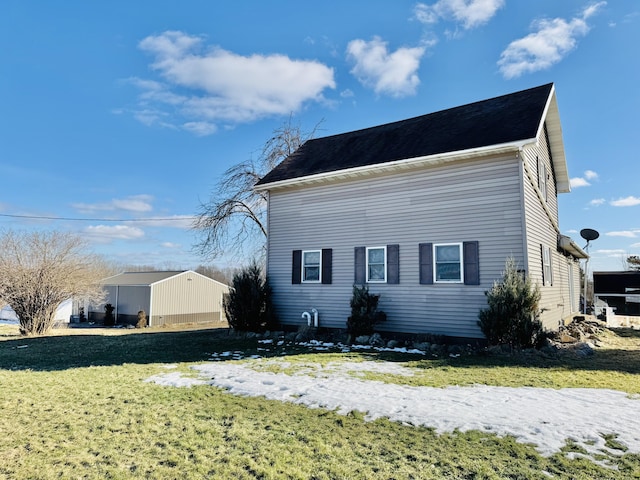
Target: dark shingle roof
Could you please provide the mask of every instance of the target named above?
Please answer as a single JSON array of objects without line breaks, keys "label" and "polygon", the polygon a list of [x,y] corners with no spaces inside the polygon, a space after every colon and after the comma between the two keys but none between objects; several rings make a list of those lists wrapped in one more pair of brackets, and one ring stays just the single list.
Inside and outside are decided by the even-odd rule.
[{"label": "dark shingle roof", "polygon": [[537,134],[553,84],[547,84],[537,87],[413,118],[352,132],[310,140],[261,179],[256,185],[265,185],[270,183],[358,167],[368,166],[395,161],[508,143],[534,138]]}]

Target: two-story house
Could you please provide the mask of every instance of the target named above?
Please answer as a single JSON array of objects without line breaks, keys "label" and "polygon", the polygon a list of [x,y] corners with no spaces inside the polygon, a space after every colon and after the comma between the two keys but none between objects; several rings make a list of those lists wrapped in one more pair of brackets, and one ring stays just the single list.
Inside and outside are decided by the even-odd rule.
[{"label": "two-story house", "polygon": [[479,310],[486,307],[485,293],[500,276],[510,255],[541,289],[541,320],[547,329],[557,329],[561,321],[579,312],[580,277],[578,260],[587,256],[570,238],[560,234],[557,195],[571,191],[554,84],[546,85],[409,119],[352,132],[309,140],[257,183],[255,188],[268,191],[268,222],[267,271],[278,316],[283,325],[304,325],[303,312],[317,309],[320,327],[346,328],[353,285],[368,285],[371,292],[380,295],[379,307],[389,319],[378,328],[383,331],[439,334],[455,337],[482,338],[477,322]]}]

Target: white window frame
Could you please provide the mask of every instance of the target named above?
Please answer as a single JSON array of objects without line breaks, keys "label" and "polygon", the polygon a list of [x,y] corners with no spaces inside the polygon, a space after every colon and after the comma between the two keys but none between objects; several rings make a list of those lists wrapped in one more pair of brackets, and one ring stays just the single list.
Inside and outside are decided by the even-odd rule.
[{"label": "white window frame", "polygon": [[548,197],[547,186],[547,172],[546,165],[542,159],[538,159],[538,170],[539,168],[538,174],[539,178],[538,181],[542,197],[546,203]]},{"label": "white window frame", "polygon": [[[321,283],[322,279],[322,250],[303,250],[301,254],[301,283]],[[311,280],[306,279],[305,270],[308,267],[315,267],[317,266],[318,270],[318,278]],[[319,257],[318,264],[308,264],[305,261],[306,255],[311,253],[317,253]]]},{"label": "white window frame", "polygon": [[544,286],[553,286],[553,276],[551,258],[551,249],[548,247],[543,245],[542,252],[543,274]]},{"label": "white window frame", "polygon": [[[387,283],[387,265],[388,261],[387,254],[387,250],[386,246],[381,246],[377,247],[366,247],[366,279],[367,283]],[[383,263],[384,269],[383,273],[384,277],[383,279],[370,279],[370,273],[369,252],[372,250],[382,250],[384,257]]]},{"label": "white window frame", "polygon": [[[463,242],[453,242],[451,243],[441,243],[433,245],[433,279],[434,283],[446,283],[450,284],[454,283],[456,284],[460,284],[464,283],[464,259]],[[459,256],[460,278],[455,280],[446,279],[438,280],[438,262],[437,251],[438,247],[450,247],[452,246],[457,246],[459,251]],[[452,261],[447,263],[453,263]]]}]

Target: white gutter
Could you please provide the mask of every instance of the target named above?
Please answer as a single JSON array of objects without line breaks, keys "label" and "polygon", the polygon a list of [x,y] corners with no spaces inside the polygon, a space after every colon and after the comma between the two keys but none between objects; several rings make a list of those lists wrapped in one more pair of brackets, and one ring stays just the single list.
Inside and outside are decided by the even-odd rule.
[{"label": "white gutter", "polygon": [[338,170],[262,184],[254,187],[255,191],[268,190],[284,187],[326,182],[331,180],[357,177],[377,173],[382,173],[414,168],[424,166],[441,164],[459,160],[485,156],[489,153],[498,154],[520,151],[524,146],[537,143],[537,137],[531,139],[458,151],[405,159],[370,165]]}]

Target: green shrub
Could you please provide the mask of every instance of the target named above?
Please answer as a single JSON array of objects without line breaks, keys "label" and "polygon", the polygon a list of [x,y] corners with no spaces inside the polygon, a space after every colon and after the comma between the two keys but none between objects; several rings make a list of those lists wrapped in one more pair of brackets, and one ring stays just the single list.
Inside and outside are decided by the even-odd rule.
[{"label": "green shrub", "polygon": [[518,271],[514,258],[508,258],[506,262],[502,280],[496,281],[491,289],[485,293],[487,298],[488,308],[480,311],[478,324],[491,345],[507,344],[517,348],[539,347],[546,336],[539,318],[539,312],[540,290],[538,285],[533,286],[529,277]]},{"label": "green shrub", "polygon": [[369,293],[368,286],[359,287],[354,284],[352,298],[350,303],[351,309],[351,315],[347,321],[347,331],[351,336],[368,335],[374,333],[374,326],[386,320],[386,315],[383,311],[378,311],[377,307],[380,296]]},{"label": "green shrub", "polygon": [[104,308],[105,308],[105,312],[104,323],[105,326],[114,326],[115,324],[115,318],[113,313],[115,309],[115,308],[112,304],[108,303],[107,303]]},{"label": "green shrub", "polygon": [[259,266],[254,264],[234,274],[230,291],[223,299],[223,307],[230,326],[235,330],[242,331],[261,332],[273,328],[275,321],[271,298],[271,289]]}]

